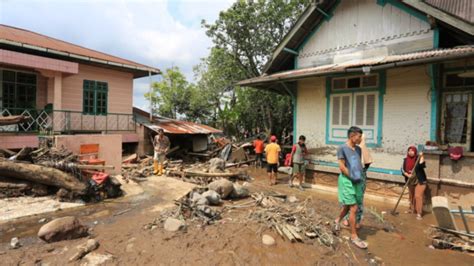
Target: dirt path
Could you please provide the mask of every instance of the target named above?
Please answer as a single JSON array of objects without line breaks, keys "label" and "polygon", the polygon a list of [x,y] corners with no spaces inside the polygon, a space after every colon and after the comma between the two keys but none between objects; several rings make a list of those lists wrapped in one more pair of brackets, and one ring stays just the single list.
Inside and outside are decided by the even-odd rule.
[{"label": "dirt path", "polygon": [[[173,200],[186,193],[192,186],[186,183],[151,176],[152,181],[141,184],[145,193],[126,199],[55,213],[54,216],[59,217],[73,214],[77,216],[85,223],[93,227],[93,236],[101,244],[96,254],[110,255],[114,257],[107,264],[116,265],[308,265],[357,264],[366,265],[375,257],[386,265],[472,265],[473,257],[469,255],[451,251],[433,250],[428,247],[427,238],[425,233],[426,225],[434,222],[429,214],[422,222],[402,213],[399,217],[386,216],[387,223],[382,223],[373,215],[367,213],[364,219],[364,227],[361,231],[361,237],[369,242],[369,249],[365,251],[357,249],[345,241],[339,244],[345,247],[334,250],[318,244],[291,243],[283,240],[273,232],[254,222],[246,222],[241,218],[247,216],[249,209],[232,210],[223,214],[223,219],[214,225],[203,227],[196,223],[190,224],[185,231],[173,233],[164,231],[161,227],[151,230],[144,229],[145,225],[157,218],[160,210],[173,204]],[[13,265],[42,263],[46,265],[65,265],[74,252],[76,246],[83,243],[85,239],[45,244],[34,237],[39,227],[38,222],[39,217],[31,217],[12,223],[2,224],[0,231],[2,242],[0,248],[0,258],[3,265]],[[331,219],[336,215],[338,208],[335,195],[324,193],[314,190],[301,191],[289,188],[284,184],[268,187],[263,171],[258,171],[253,174],[257,178],[252,183],[252,191],[272,190],[289,195],[294,195],[301,201],[311,196],[314,209]],[[24,247],[17,250],[8,250],[10,236],[20,236]],[[276,245],[269,247],[262,245],[261,236],[263,232],[270,234],[276,239]],[[388,210],[392,206],[382,206],[367,201],[366,206],[376,211]],[[385,228],[387,224],[395,225],[395,231]],[[343,235],[348,236],[348,231],[344,230]]]}]

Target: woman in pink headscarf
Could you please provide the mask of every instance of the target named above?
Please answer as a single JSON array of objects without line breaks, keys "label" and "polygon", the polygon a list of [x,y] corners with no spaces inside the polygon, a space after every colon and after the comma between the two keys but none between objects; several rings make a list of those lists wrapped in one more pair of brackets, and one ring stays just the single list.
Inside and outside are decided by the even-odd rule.
[{"label": "woman in pink headscarf", "polygon": [[408,149],[406,158],[404,159],[402,169],[402,173],[405,178],[406,183],[410,178],[411,180],[408,186],[409,190],[409,196],[410,206],[409,213],[416,213],[418,221],[422,219],[422,213],[424,193],[426,186],[427,180],[424,168],[426,168],[425,162],[424,158],[423,153],[418,154],[416,147],[410,146]]}]

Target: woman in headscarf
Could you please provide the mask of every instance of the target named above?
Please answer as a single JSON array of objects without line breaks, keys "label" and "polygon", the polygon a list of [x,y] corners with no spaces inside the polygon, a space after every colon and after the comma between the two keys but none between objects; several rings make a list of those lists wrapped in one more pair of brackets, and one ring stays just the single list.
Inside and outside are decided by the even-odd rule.
[{"label": "woman in headscarf", "polygon": [[402,173],[405,178],[405,183],[410,179],[408,186],[409,190],[409,196],[410,206],[409,213],[415,213],[418,220],[422,220],[422,213],[424,193],[426,186],[427,180],[424,168],[426,168],[424,157],[422,152],[419,155],[415,146],[410,146],[408,149],[406,158],[404,158],[402,169]]}]

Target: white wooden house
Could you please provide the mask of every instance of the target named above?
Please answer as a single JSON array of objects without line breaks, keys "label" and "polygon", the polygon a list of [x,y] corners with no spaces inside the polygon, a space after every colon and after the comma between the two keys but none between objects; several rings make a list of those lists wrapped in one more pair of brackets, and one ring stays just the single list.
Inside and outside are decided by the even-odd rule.
[{"label": "white wooden house", "polygon": [[428,141],[451,146],[462,146],[465,150],[463,159],[453,163],[445,150],[426,152],[429,179],[433,183],[462,184],[471,188],[474,184],[473,96],[474,90],[474,18],[472,1],[454,1],[466,8],[454,8],[452,1],[343,0],[345,1],[325,0],[310,5],[275,50],[265,69],[265,75],[240,82],[240,86],[248,86],[288,94],[293,98],[294,112],[294,138],[305,134],[309,147],[316,148],[316,153],[308,157],[312,170],[337,173],[336,147],[347,139],[347,128],[353,125],[361,127],[365,133],[375,161],[368,174],[369,178],[402,182],[400,171],[403,156],[410,145],[422,146]]}]

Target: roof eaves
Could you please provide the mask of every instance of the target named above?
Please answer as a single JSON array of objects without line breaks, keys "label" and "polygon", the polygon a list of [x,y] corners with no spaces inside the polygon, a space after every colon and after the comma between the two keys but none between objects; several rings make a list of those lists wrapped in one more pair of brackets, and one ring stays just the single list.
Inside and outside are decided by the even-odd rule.
[{"label": "roof eaves", "polygon": [[420,1],[414,0],[403,0],[401,1],[411,7],[429,15],[451,26],[469,34],[474,36],[474,26],[471,24],[450,14],[450,13],[446,12],[431,6],[428,4]]}]

